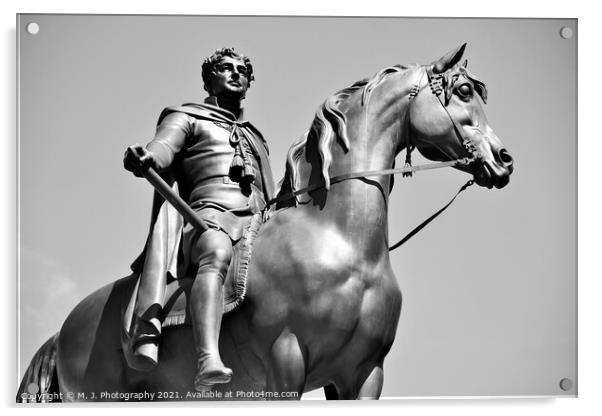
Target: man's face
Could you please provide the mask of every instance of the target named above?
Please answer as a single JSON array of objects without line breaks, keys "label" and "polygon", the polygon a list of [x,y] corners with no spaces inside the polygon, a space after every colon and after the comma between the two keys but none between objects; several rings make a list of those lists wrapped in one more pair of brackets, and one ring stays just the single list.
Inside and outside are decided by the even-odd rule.
[{"label": "man's face", "polygon": [[244,98],[249,85],[248,72],[246,67],[243,61],[237,58],[226,56],[215,66],[211,76],[211,89],[214,96],[240,100]]}]

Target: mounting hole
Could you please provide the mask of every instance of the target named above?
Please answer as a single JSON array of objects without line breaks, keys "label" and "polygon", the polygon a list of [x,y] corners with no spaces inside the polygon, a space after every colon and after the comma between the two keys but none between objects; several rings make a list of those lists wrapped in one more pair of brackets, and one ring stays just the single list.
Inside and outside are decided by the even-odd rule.
[{"label": "mounting hole", "polygon": [[27,33],[32,34],[30,35],[35,35],[39,33],[40,28],[38,24],[34,22],[33,22],[26,24],[26,29]]},{"label": "mounting hole", "polygon": [[572,389],[573,385],[573,383],[571,379],[567,378],[563,378],[560,382],[559,384],[560,388],[564,391],[568,391]]},{"label": "mounting hole", "polygon": [[560,31],[560,36],[564,39],[568,39],[572,38],[573,34],[573,32],[572,28],[565,26],[566,27],[562,27]]},{"label": "mounting hole", "polygon": [[37,394],[39,391],[39,386],[35,383],[30,383],[27,387],[27,392],[30,394]]}]

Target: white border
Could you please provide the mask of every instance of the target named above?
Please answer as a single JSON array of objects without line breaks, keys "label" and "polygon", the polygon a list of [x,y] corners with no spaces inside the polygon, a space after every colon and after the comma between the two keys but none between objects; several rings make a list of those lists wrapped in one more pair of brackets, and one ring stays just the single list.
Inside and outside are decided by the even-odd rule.
[{"label": "white border", "polygon": [[[3,76],[5,99],[1,101],[4,132],[1,151],[4,171],[0,181],[5,203],[0,204],[3,235],[0,262],[5,268],[3,279],[5,330],[1,368],[5,369],[1,383],[3,406],[14,408],[16,355],[14,336],[17,327],[15,322],[16,228],[16,136],[15,31],[15,13],[96,13],[119,14],[185,14],[308,15],[386,16],[515,17],[558,17],[579,19],[579,137],[579,294],[579,399],[517,399],[505,400],[481,398],[477,400],[454,399],[386,401],[374,404],[360,403],[327,403],[314,401],[295,404],[274,403],[268,408],[263,404],[243,403],[217,407],[209,404],[152,406],[152,412],[165,412],[164,407],[173,408],[179,413],[192,406],[194,412],[210,412],[214,409],[250,413],[289,412],[293,413],[340,408],[364,413],[369,409],[387,413],[408,412],[426,414],[440,413],[468,415],[472,414],[505,415],[513,411],[528,411],[530,415],[600,414],[602,400],[600,380],[601,369],[600,306],[599,251],[598,247],[601,206],[594,196],[600,189],[597,170],[597,155],[601,154],[599,134],[596,130],[599,118],[599,100],[594,101],[599,79],[600,58],[598,52],[602,17],[591,2],[574,1],[532,2],[507,0],[490,4],[473,0],[453,1],[400,2],[394,6],[378,0],[358,4],[346,2],[307,0],[303,2],[251,1],[234,0],[210,4],[199,1],[116,1],[90,2],[54,0],[50,2],[21,0],[2,3],[0,17],[5,31]],[[72,411],[105,412],[105,405],[64,406],[48,407],[44,411],[65,413]]]}]

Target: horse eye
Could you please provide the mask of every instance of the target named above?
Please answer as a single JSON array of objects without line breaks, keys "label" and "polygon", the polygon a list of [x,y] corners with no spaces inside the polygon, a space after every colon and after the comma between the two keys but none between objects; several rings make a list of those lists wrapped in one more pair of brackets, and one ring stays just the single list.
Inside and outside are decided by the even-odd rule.
[{"label": "horse eye", "polygon": [[457,90],[459,94],[465,97],[468,97],[472,95],[472,87],[468,84],[464,84],[459,87],[458,88]]}]

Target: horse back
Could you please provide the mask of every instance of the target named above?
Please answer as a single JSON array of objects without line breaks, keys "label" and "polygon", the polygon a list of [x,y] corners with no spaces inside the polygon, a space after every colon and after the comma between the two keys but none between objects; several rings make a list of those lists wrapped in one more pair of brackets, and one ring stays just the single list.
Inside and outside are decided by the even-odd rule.
[{"label": "horse back", "polygon": [[136,275],[132,274],[107,285],[95,291],[80,302],[67,317],[60,331],[58,340],[57,364],[59,372],[59,382],[63,391],[97,391],[101,388],[114,385],[116,378],[123,378],[125,369],[122,357],[120,338],[120,324],[124,310],[136,285]]}]

